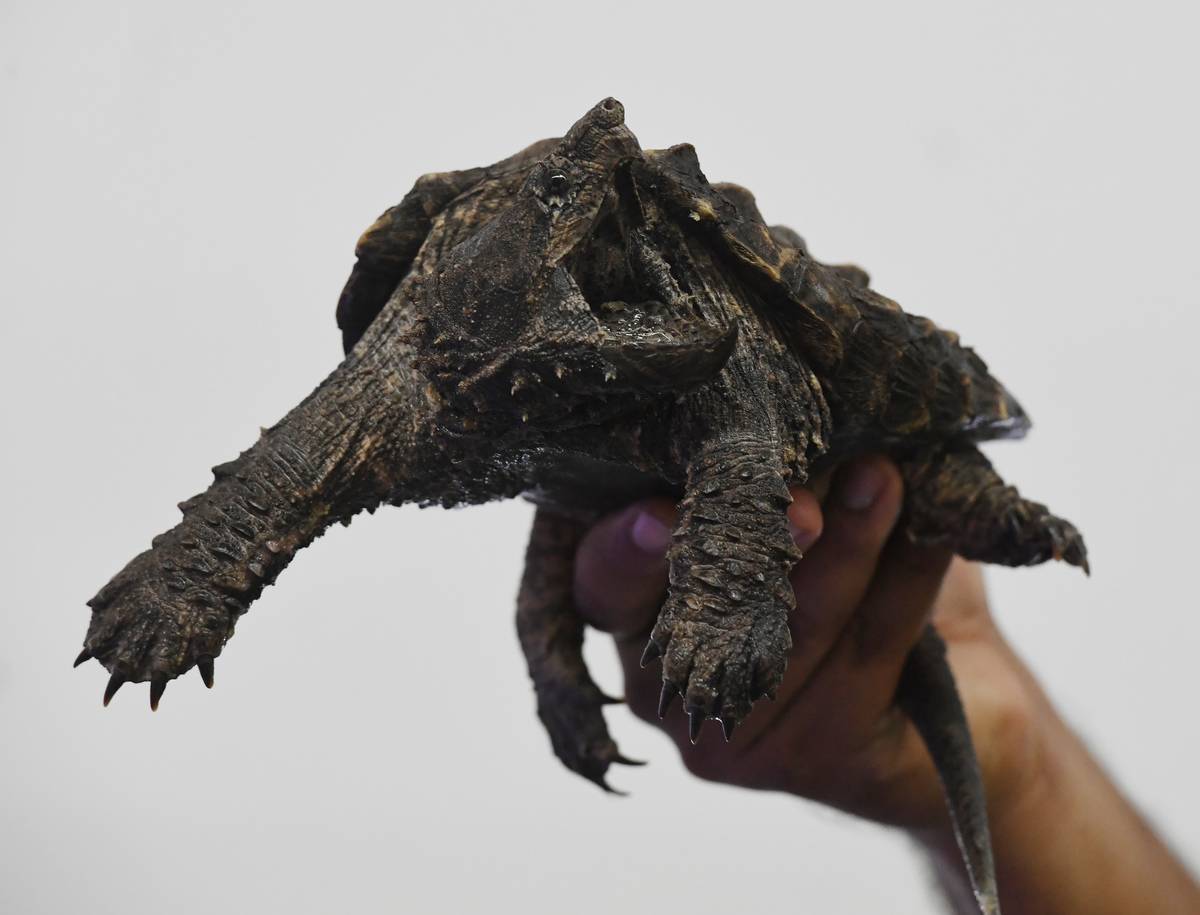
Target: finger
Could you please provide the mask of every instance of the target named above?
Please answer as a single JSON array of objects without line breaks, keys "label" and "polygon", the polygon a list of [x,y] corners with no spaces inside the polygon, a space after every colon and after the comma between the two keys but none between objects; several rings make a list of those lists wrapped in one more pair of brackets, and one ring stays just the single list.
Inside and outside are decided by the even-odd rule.
[{"label": "finger", "polygon": [[902,716],[891,714],[897,685],[907,656],[930,617],[951,555],[947,550],[913,545],[902,533],[892,538],[881,556],[870,587],[849,622],[804,689],[802,696],[779,720],[780,729],[803,734],[813,727],[821,727],[824,738],[837,745],[865,747],[881,735],[880,722],[888,729],[894,747],[900,744],[909,729]]},{"label": "finger", "polygon": [[809,477],[805,484],[805,489],[815,495],[819,503],[824,504],[831,490],[834,478],[840,469],[840,465],[836,465]]},{"label": "finger", "polygon": [[574,562],[574,596],[577,610],[588,624],[621,637],[643,632],[653,625],[667,586],[666,554],[675,520],[675,506],[665,498],[643,501],[604,518],[591,528],[580,543]]},{"label": "finger", "polygon": [[803,555],[820,539],[824,523],[823,514],[817,496],[810,490],[794,487],[789,490],[793,500],[787,509],[788,524],[793,540]]},{"label": "finger", "polygon": [[892,726],[892,737],[899,737],[906,726],[896,715],[887,715],[893,708],[900,678],[908,655],[931,618],[941,583],[952,556],[947,549],[915,546],[902,535],[894,538],[883,556],[871,588],[857,613],[813,683],[813,702],[836,702],[847,711],[842,723],[848,733],[870,734],[881,721]]},{"label": "finger", "polygon": [[897,672],[931,615],[953,553],[947,548],[915,545],[900,531],[891,540],[884,551],[869,590],[842,639],[850,660],[865,666],[895,665]]},{"label": "finger", "polygon": [[824,527],[819,539],[792,571],[791,580],[796,593],[797,606],[789,621],[794,646],[775,702],[751,713],[742,729],[747,747],[778,720],[804,691],[805,684],[842,633],[867,592],[878,561],[900,511],[904,489],[898,472],[892,463],[876,456],[855,461],[842,468],[834,481],[824,516]]},{"label": "finger", "polygon": [[934,619],[943,635],[950,639],[960,639],[983,636],[994,636],[995,625],[989,610],[981,565],[961,558],[955,558],[950,565],[935,603]]},{"label": "finger", "polygon": [[794,569],[791,575],[797,606],[789,621],[794,645],[787,676],[793,690],[805,681],[840,635],[868,590],[881,554],[899,514],[904,490],[896,467],[883,458],[866,458],[848,465],[839,473],[827,504],[823,532],[816,543]]}]

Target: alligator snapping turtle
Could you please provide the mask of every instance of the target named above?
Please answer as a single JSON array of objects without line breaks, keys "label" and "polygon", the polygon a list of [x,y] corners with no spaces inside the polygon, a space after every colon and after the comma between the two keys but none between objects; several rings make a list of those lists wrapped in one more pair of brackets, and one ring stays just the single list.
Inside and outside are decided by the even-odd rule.
[{"label": "alligator snapping turtle", "polygon": [[[623,106],[611,97],[597,104],[560,139],[542,141],[490,167],[427,175],[365,232],[337,311],[347,357],[306,399],[234,461],[216,467],[210,489],[180,505],[184,519],[133,560],[90,601],[92,620],[77,664],[94,657],[111,672],[104,703],[127,681],[150,681],[151,706],[156,708],[168,681],[196,666],[207,685],[236,621],[300,550],[331,524],[384,503],[469,504],[524,494],[538,504],[518,601],[517,628],[554,751],[568,767],[606,788],[605,770],[621,757],[600,714],[605,699],[581,659],[583,627],[571,604],[572,555],[587,525],[602,513],[652,493],[682,500],[670,554],[670,590],[646,649],[645,660],[663,659],[662,711],[681,694],[694,740],[704,719],[718,718],[727,733],[781,680],[790,643],[787,617],[794,604],[788,569],[800,558],[784,521],[789,486],[856,453],[885,452],[897,460],[906,482],[905,526],[914,540],[947,544],[964,557],[1014,566],[1058,559],[1086,568],[1085,546],[1075,527],[1008,487],[975,447],[982,440],[1021,435],[1030,424],[1023,410],[958,338],[871,290],[865,272],[818,263],[791,229],[765,225],[749,192],[737,185],[708,183],[690,145],[644,151],[624,124]],[[982,909],[997,910],[983,791],[971,742],[939,637],[929,627],[910,656],[896,697],[925,738],[943,780],[956,833]]]}]

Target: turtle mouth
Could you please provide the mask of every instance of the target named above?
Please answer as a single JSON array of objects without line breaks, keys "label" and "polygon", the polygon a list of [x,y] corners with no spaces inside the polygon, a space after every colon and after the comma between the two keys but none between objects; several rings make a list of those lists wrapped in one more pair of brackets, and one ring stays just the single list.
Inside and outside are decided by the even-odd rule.
[{"label": "turtle mouth", "polygon": [[624,163],[615,168],[613,185],[600,208],[588,234],[565,265],[597,320],[604,324],[630,325],[655,317],[665,318],[669,312],[660,290],[653,289],[633,266],[634,234],[644,228],[646,221],[642,205],[632,179],[630,163]]},{"label": "turtle mouth", "polygon": [[565,266],[600,328],[602,353],[620,375],[647,389],[674,390],[693,387],[712,377],[730,355],[737,337],[737,326],[717,326],[700,316],[685,280],[669,262],[646,215],[627,163],[616,170],[614,184],[598,213],[589,234]]}]

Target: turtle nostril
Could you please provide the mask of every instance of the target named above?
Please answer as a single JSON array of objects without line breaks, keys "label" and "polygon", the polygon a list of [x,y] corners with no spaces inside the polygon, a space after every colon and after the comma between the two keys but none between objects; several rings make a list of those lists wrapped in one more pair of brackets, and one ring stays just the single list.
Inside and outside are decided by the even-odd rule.
[{"label": "turtle nostril", "polygon": [[624,109],[621,103],[613,97],[609,97],[602,100],[595,109],[600,116],[597,120],[602,127],[610,128],[616,127],[624,123]]}]

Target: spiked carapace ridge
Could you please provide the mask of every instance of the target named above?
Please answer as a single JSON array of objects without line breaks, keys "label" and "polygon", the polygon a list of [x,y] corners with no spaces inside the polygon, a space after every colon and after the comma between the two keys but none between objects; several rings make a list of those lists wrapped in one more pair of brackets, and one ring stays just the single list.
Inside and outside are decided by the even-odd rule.
[{"label": "spiked carapace ridge", "polygon": [[[79,663],[94,657],[111,673],[105,703],[124,682],[150,682],[154,708],[169,681],[196,666],[207,686],[236,621],[300,550],[332,523],[385,503],[462,504],[526,494],[538,504],[518,601],[517,628],[553,748],[567,766],[603,786],[610,763],[628,763],[609,736],[600,708],[608,701],[588,675],[581,653],[583,627],[571,603],[572,560],[581,534],[599,514],[649,493],[681,501],[671,552],[671,589],[646,649],[646,663],[662,660],[662,714],[680,696],[694,739],[706,718],[719,718],[728,736],[758,698],[775,692],[789,652],[790,568],[799,558],[784,521],[789,485],[852,455],[881,450],[895,458],[905,476],[907,530],[914,539],[945,544],[969,558],[1018,566],[1058,558],[1086,568],[1084,543],[1073,527],[1004,484],[975,446],[980,440],[1023,433],[1027,417],[976,355],[955,338],[871,290],[861,269],[820,264],[791,229],[765,226],[749,191],[707,181],[690,146],[644,151],[625,125],[621,103],[606,98],[559,139],[543,141],[491,167],[427,175],[363,234],[337,313],[348,356],[309,396],[234,461],[215,467],[212,487],[180,505],[184,517],[99,591]],[[929,630],[911,656],[897,699],[926,739],[947,789],[951,813],[982,908],[996,907],[982,785],[963,716],[936,632]]]}]

